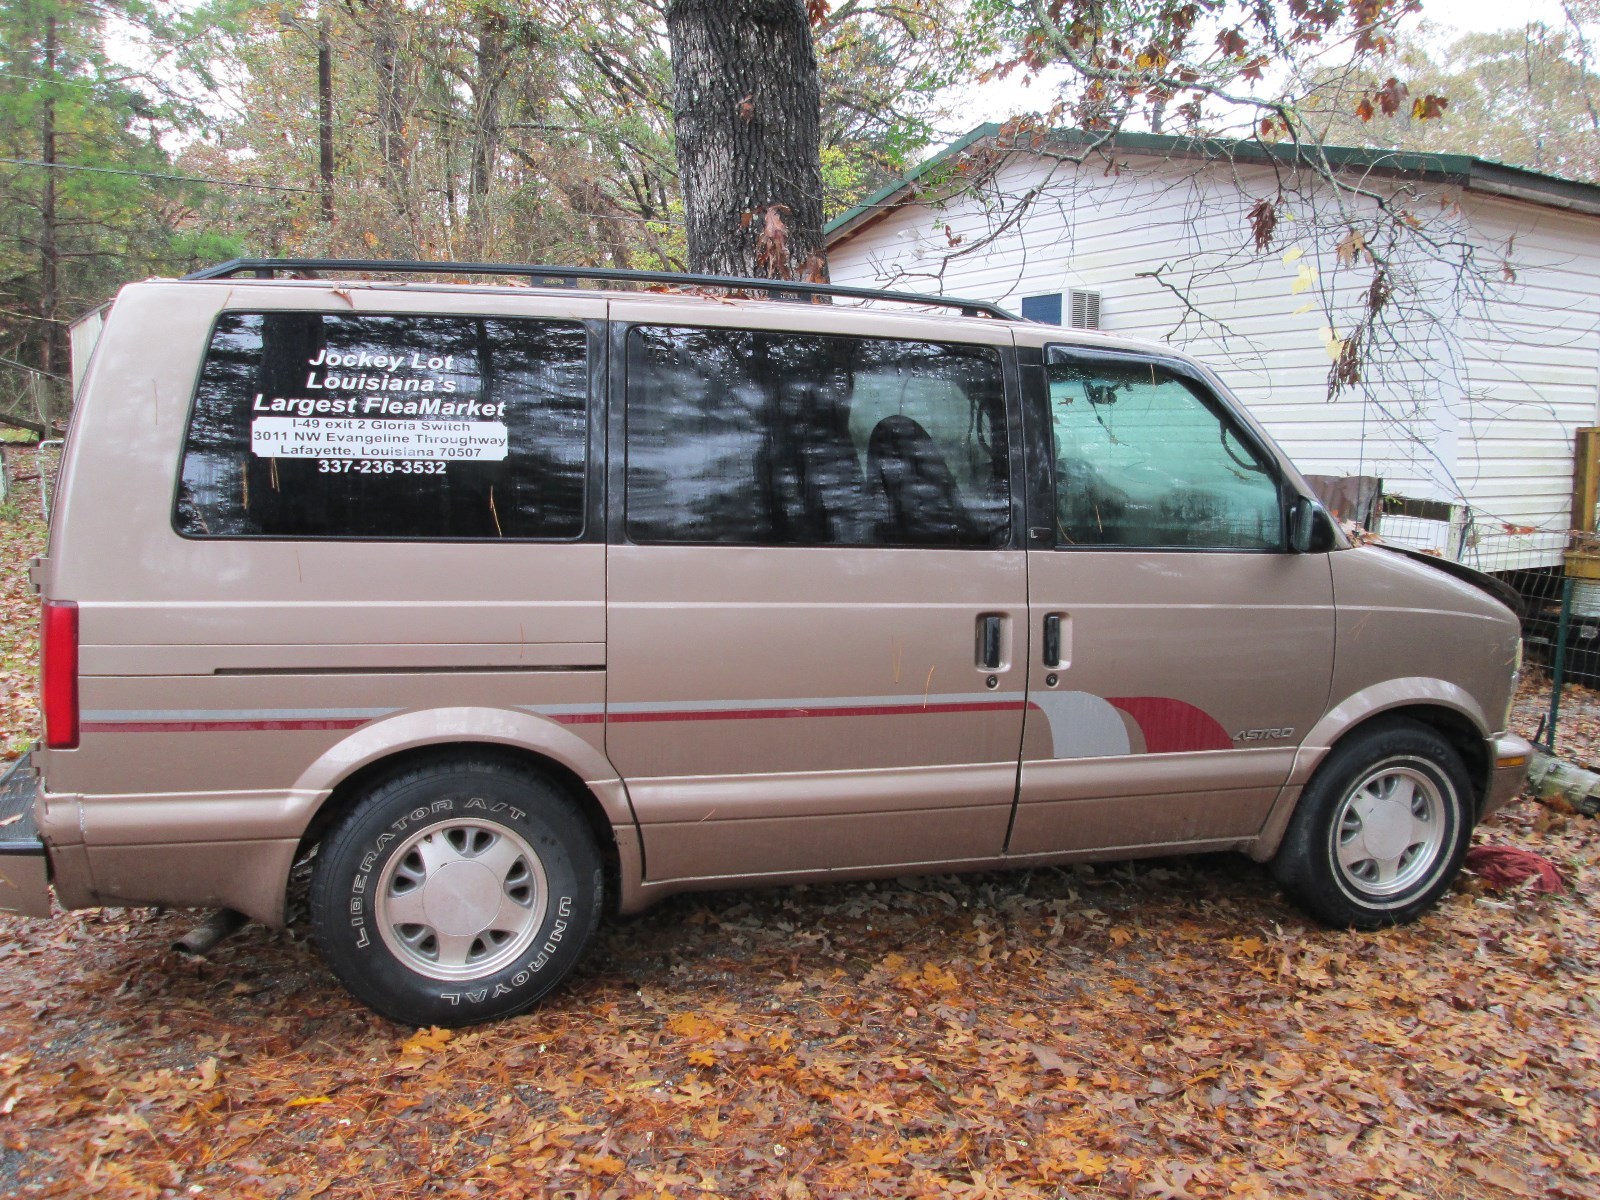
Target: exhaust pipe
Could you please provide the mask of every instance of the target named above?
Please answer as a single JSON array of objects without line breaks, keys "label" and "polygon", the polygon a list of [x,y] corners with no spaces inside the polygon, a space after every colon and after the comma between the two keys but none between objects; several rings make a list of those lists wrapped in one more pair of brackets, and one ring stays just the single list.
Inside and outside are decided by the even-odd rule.
[{"label": "exhaust pipe", "polygon": [[203,955],[247,922],[248,918],[243,913],[228,909],[221,909],[214,912],[200,924],[185,934],[174,943],[175,950],[191,955]]}]

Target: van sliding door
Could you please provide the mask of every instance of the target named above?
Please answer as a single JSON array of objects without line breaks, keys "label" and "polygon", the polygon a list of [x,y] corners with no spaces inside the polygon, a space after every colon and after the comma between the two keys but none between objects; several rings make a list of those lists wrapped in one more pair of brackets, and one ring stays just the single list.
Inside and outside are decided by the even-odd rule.
[{"label": "van sliding door", "polygon": [[871,315],[812,308],[804,335],[776,328],[793,309],[785,304],[771,317],[693,311],[694,327],[663,323],[660,304],[613,302],[612,376],[624,395],[614,402],[608,576],[607,753],[627,783],[639,822],[650,881],[745,877],[974,860],[999,856],[1010,816],[1022,722],[1026,586],[1011,455],[1016,438],[1004,329],[985,342],[862,335]]}]

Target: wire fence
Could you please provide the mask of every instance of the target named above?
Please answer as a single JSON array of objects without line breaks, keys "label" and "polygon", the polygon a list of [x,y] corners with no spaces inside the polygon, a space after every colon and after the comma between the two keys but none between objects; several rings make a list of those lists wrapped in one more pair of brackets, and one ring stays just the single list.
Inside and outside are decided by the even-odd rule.
[{"label": "wire fence", "polygon": [[0,512],[8,511],[11,506],[25,507],[47,523],[56,497],[56,485],[59,475],[62,444],[60,439],[29,441],[0,437]]},{"label": "wire fence", "polygon": [[43,372],[0,355],[0,413],[19,419],[38,433],[46,433],[60,421],[70,402],[70,384],[66,379]]}]

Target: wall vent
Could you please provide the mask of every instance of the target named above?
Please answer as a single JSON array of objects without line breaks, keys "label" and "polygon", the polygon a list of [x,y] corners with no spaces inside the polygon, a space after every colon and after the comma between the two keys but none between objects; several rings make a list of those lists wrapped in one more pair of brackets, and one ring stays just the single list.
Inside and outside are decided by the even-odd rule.
[{"label": "wall vent", "polygon": [[1068,324],[1072,328],[1098,330],[1101,326],[1101,293],[1074,289],[1068,292]]}]

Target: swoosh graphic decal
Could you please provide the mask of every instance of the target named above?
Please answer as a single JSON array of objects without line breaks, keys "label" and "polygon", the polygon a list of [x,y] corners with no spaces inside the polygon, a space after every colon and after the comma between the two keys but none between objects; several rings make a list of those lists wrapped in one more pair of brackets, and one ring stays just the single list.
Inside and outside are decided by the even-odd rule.
[{"label": "swoosh graphic decal", "polygon": [[1233,741],[1226,731],[1212,716],[1196,706],[1181,700],[1164,697],[1110,697],[1107,702],[1132,716],[1145,736],[1147,753],[1157,753],[1233,749]]}]

